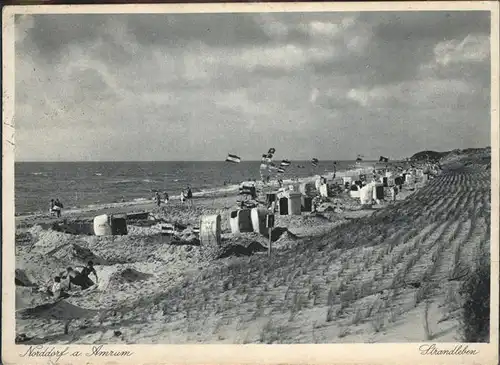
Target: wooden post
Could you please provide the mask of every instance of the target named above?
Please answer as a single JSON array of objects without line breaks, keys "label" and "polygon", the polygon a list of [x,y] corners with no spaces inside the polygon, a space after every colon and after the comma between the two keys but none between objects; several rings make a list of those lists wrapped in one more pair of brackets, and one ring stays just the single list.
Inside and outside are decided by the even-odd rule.
[{"label": "wooden post", "polygon": [[272,228],[269,228],[269,235],[268,252],[268,256],[271,257],[272,245]]},{"label": "wooden post", "polygon": [[269,238],[268,249],[268,254],[269,258],[271,256],[272,248],[272,230],[274,226],[274,211],[266,216],[266,225],[268,229]]}]

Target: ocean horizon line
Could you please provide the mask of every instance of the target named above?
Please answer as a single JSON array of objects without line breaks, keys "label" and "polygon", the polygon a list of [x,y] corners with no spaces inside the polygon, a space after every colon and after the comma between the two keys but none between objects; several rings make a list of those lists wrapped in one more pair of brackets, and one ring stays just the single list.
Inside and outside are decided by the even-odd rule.
[{"label": "ocean horizon line", "polygon": [[[68,160],[60,161],[39,161],[27,160],[25,161],[13,161],[16,163],[157,163],[161,162],[184,163],[228,163],[227,161],[221,160],[100,160],[78,161],[72,161]],[[319,162],[325,161],[332,162],[332,161],[339,162],[355,162],[357,159],[319,159]],[[288,160],[292,162],[310,162],[311,159],[302,160],[296,159],[285,158],[281,159],[275,159],[276,162],[283,160]],[[381,162],[377,159],[364,159],[360,162]],[[253,162],[260,163],[262,160],[241,160],[240,164],[241,163],[246,162]],[[399,162],[404,161],[404,159],[392,159],[388,162]]]}]

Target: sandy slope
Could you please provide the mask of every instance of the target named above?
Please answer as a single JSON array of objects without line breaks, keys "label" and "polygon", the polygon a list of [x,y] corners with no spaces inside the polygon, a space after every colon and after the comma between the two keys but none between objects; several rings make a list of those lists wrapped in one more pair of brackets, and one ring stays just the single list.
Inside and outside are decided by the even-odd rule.
[{"label": "sandy slope", "polygon": [[[489,250],[490,203],[490,172],[482,165],[451,162],[443,174],[415,192],[405,190],[396,204],[375,207],[371,210],[361,210],[347,198],[340,199],[342,211],[296,217],[277,217],[277,225],[289,229],[273,245],[276,249],[271,259],[264,253],[208,261],[198,245],[174,245],[158,233],[158,227],[130,227],[131,235],[118,237],[75,236],[34,227],[18,231],[16,249],[16,265],[30,281],[39,285],[67,266],[83,263],[90,257],[98,262],[99,286],[61,302],[28,314],[25,309],[48,301],[30,288],[17,286],[17,332],[37,337],[34,341],[56,343],[303,343],[354,342],[404,342],[431,339],[435,341],[456,341],[460,300],[457,289],[461,273],[474,262],[480,250]],[[253,233],[234,236],[228,233],[227,213],[235,201],[235,196],[196,200],[192,209],[176,203],[169,207],[165,218],[195,225],[200,214],[223,213],[224,244],[267,243],[265,238]],[[72,319],[69,335],[63,335],[64,320]],[[424,331],[423,323],[426,316],[430,331]]]}]

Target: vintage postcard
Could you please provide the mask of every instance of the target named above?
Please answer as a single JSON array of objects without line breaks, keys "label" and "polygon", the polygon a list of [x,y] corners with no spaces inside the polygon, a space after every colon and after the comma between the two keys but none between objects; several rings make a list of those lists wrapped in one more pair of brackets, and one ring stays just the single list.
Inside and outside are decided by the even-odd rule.
[{"label": "vintage postcard", "polygon": [[402,364],[498,364],[499,151],[498,98],[499,8],[497,2],[390,2],[386,3],[287,3],[79,6],[16,6],[3,9],[3,221],[2,362],[6,364]]}]

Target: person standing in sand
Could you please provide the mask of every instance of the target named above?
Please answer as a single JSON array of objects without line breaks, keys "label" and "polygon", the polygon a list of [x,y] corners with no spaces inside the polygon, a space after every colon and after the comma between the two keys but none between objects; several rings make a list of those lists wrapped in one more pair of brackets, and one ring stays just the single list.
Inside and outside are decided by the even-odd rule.
[{"label": "person standing in sand", "polygon": [[158,207],[159,209],[161,205],[161,197],[159,192],[158,191],[155,193],[155,197],[156,203]]},{"label": "person standing in sand", "polygon": [[186,197],[189,202],[190,205],[193,205],[193,196],[191,188],[188,185]]},{"label": "person standing in sand", "polygon": [[56,211],[57,217],[60,217],[62,212],[63,205],[58,198],[57,198],[54,203],[54,208],[52,208]]},{"label": "person standing in sand", "polygon": [[165,191],[164,193],[163,191],[163,196],[164,202],[166,205],[169,201],[169,194]]},{"label": "person standing in sand", "polygon": [[392,201],[396,201],[396,197],[398,193],[398,189],[397,186],[393,186],[391,189],[391,199]]}]

